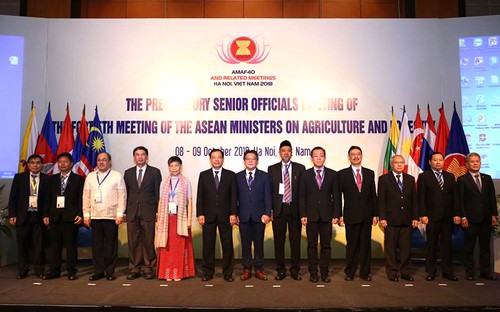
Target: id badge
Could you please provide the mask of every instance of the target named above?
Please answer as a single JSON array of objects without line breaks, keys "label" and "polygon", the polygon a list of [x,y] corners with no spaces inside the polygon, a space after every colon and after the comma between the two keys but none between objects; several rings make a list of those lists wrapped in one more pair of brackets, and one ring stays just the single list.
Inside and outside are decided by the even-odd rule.
[{"label": "id badge", "polygon": [[168,205],[169,214],[177,214],[177,206],[175,202],[169,202]]},{"label": "id badge", "polygon": [[32,208],[37,208],[37,197],[36,195],[32,195],[30,196],[29,197],[29,207]]},{"label": "id badge", "polygon": [[96,190],[98,191],[94,192],[94,201],[97,205],[97,203],[102,203],[102,191],[100,190]]},{"label": "id badge", "polygon": [[279,186],[279,187],[278,191],[279,195],[284,195],[284,183],[280,183]]},{"label": "id badge", "polygon": [[65,197],[63,196],[57,196],[56,204],[56,208],[65,208]]}]

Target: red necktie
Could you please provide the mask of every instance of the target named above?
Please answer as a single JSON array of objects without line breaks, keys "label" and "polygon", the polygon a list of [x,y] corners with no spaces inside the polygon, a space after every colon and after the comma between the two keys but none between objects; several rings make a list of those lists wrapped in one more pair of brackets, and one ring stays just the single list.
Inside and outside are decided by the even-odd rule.
[{"label": "red necktie", "polygon": [[359,191],[361,192],[362,184],[362,180],[360,172],[360,169],[356,169],[356,183]]}]

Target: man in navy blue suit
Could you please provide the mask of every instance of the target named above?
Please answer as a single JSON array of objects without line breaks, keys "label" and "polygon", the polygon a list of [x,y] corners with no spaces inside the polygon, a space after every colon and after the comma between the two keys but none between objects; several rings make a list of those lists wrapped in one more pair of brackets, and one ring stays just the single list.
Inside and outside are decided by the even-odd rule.
[{"label": "man in navy blue suit", "polygon": [[[268,174],[261,170],[257,169],[258,161],[258,153],[254,150],[247,150],[244,154],[244,158],[245,170],[239,172],[236,176],[238,191],[238,212],[242,249],[243,275],[239,278],[243,281],[247,280],[251,277],[252,265],[255,270],[255,277],[261,280],[267,280],[267,276],[263,273],[263,267],[264,253],[263,249],[264,235],[266,224],[270,222],[271,211],[272,207],[272,197],[271,186]],[[252,242],[254,246],[254,256],[252,260]]]}]

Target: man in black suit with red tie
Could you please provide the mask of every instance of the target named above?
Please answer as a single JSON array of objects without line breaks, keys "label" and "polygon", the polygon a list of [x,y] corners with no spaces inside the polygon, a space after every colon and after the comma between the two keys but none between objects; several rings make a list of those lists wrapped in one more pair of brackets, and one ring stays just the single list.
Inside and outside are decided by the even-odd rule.
[{"label": "man in black suit with red tie", "polygon": [[57,156],[57,163],[60,173],[53,175],[48,178],[48,182],[46,198],[46,208],[44,211],[44,223],[49,227],[51,256],[50,265],[50,272],[43,276],[44,280],[59,278],[61,274],[61,257],[63,248],[66,248],[67,270],[69,280],[76,280],[78,252],[77,249],[77,238],[79,227],[83,220],[82,201],[84,182],[84,178],[72,172],[73,162],[72,154],[67,153],[62,153]]},{"label": "man in black suit with red tie", "polygon": [[161,180],[161,173],[159,169],[148,164],[148,149],[143,146],[139,146],[133,149],[133,155],[136,166],[130,168],[125,171],[123,176],[127,192],[127,206],[126,211],[128,244],[129,254],[129,268],[130,272],[127,276],[127,280],[133,280],[139,277],[143,274],[144,278],[149,280],[154,278],[154,272],[156,265],[156,256],[154,243],[155,237],[155,224],[159,199],[159,191]]},{"label": "man in black suit with red tie", "polygon": [[[329,271],[329,264],[331,256],[331,246],[332,228],[333,224],[338,224],[341,213],[341,206],[340,191],[337,172],[324,166],[326,158],[326,151],[321,147],[314,147],[311,152],[311,159],[314,166],[305,172],[303,181],[300,185],[300,192],[299,205],[301,217],[301,222],[306,228],[308,244],[307,252],[308,256],[308,268],[310,275],[310,281],[315,283],[319,281],[318,274],[318,263],[320,268],[321,280],[326,283],[332,281],[328,275]],[[320,243],[320,256],[318,262],[318,236]]]},{"label": "man in black suit with red tie", "polygon": [[18,251],[18,270],[17,279],[22,279],[28,276],[30,262],[35,266],[35,273],[39,278],[43,277],[44,264],[43,261],[43,236],[44,230],[43,217],[45,206],[45,200],[47,176],[41,172],[43,165],[43,160],[41,156],[34,154],[27,159],[28,172],[15,174],[13,181],[9,199],[9,220],[10,224],[16,227],[17,233],[16,232]]},{"label": "man in black suit with red tie", "polygon": [[352,281],[356,272],[358,265],[360,266],[360,278],[368,282],[372,280],[370,267],[371,257],[371,240],[372,226],[377,225],[377,201],[374,176],[374,172],[367,168],[361,166],[362,158],[362,151],[360,147],[356,146],[351,146],[348,151],[348,156],[351,166],[341,170],[338,173],[339,177],[340,191],[343,196],[344,201],[343,210],[343,216],[340,223],[345,224],[346,230],[346,266],[344,270],[346,281]]},{"label": "man in black suit with red tie", "polygon": [[430,156],[429,163],[432,169],[419,174],[418,181],[419,215],[422,223],[426,225],[426,232],[427,236],[426,247],[426,270],[427,274],[426,281],[433,281],[436,276],[436,257],[438,245],[441,245],[441,256],[442,277],[452,281],[457,281],[458,279],[453,273],[451,252],[452,236],[455,219],[459,223],[458,200],[456,183],[454,175],[443,170],[444,160],[443,154],[439,152],[435,152]]},{"label": "man in black suit with red tie", "polygon": [[468,173],[459,177],[457,181],[459,193],[459,199],[461,215],[461,224],[465,232],[465,257],[464,262],[467,280],[474,280],[474,251],[476,240],[479,237],[479,257],[480,277],[489,280],[497,280],[493,273],[491,265],[491,256],[490,245],[492,228],[497,224],[497,210],[494,185],[490,175],[484,174],[479,172],[481,168],[481,161],[479,153],[469,153],[466,159],[466,165],[468,169]]},{"label": "man in black suit with red tie", "polygon": [[286,140],[280,143],[279,154],[282,161],[268,167],[268,173],[271,183],[273,199],[273,217],[272,222],[277,270],[276,280],[282,280],[286,277],[285,254],[285,245],[287,226],[289,238],[291,254],[291,266],[290,271],[291,277],[295,280],[301,280],[300,269],[300,246],[302,226],[300,220],[299,205],[298,201],[299,195],[299,184],[305,172],[305,167],[301,164],[291,161],[292,153],[292,147],[290,141]]},{"label": "man in black suit with red tie", "polygon": [[[401,278],[408,281],[414,281],[411,271],[411,235],[412,229],[418,226],[418,203],[414,177],[408,174],[403,173],[405,165],[405,159],[400,155],[394,155],[391,160],[392,171],[379,177],[378,186],[378,199],[379,223],[384,229],[384,241],[386,260],[386,273],[390,281],[398,282],[398,270],[401,275]],[[397,258],[397,252],[398,248],[401,265],[398,267]]]},{"label": "man in black suit with red tie", "polygon": [[202,225],[203,230],[202,234],[203,256],[202,268],[203,274],[202,279],[203,283],[213,278],[215,269],[215,252],[216,234],[218,228],[222,249],[222,267],[224,280],[228,282],[233,282],[234,251],[233,247],[232,228],[237,222],[237,189],[235,172],[222,168],[224,160],[224,155],[222,150],[218,149],[212,149],[209,155],[210,159],[211,168],[200,173],[198,182],[197,199],[197,216],[199,224]]}]

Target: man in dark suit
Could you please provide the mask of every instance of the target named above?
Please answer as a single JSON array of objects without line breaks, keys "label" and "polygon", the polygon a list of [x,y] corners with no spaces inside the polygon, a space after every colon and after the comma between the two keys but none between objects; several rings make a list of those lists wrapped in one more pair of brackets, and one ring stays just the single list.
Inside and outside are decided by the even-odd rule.
[{"label": "man in dark suit", "polygon": [[[403,172],[405,165],[405,159],[400,155],[394,155],[391,160],[392,171],[379,177],[378,186],[378,207],[380,224],[384,229],[384,241],[386,260],[386,273],[390,281],[398,282],[398,271],[401,275],[401,278],[408,281],[414,281],[411,271],[411,235],[412,229],[418,226],[418,203],[414,177]],[[398,269],[397,256],[397,251],[399,247],[399,257],[401,264]]]},{"label": "man in dark suit", "polygon": [[455,220],[459,223],[458,200],[456,184],[454,175],[443,170],[444,158],[441,152],[435,152],[430,156],[429,163],[431,170],[421,173],[418,178],[419,215],[422,223],[426,225],[427,240],[426,243],[426,262],[427,281],[434,281],[436,274],[436,257],[438,245],[441,245],[442,262],[441,260],[442,272],[442,277],[452,281],[457,281],[458,279],[453,273],[451,251],[452,234]]},{"label": "man in dark suit", "polygon": [[17,279],[23,279],[28,275],[30,262],[35,266],[35,273],[39,278],[43,277],[44,264],[43,261],[43,238],[44,232],[43,217],[45,206],[45,200],[47,176],[41,172],[43,165],[43,161],[41,156],[35,154],[30,156],[27,161],[27,165],[29,171],[17,174],[14,177],[10,194],[8,207],[9,213],[9,221],[11,225],[16,227],[17,233],[16,232],[18,252],[18,270]]},{"label": "man in dark suit", "polygon": [[338,171],[340,190],[344,200],[343,211],[343,216],[340,220],[340,224],[345,224],[346,228],[346,266],[344,270],[346,281],[352,281],[356,272],[358,265],[360,266],[360,277],[367,282],[372,280],[370,267],[371,257],[371,240],[372,226],[377,225],[377,201],[374,176],[374,172],[367,168],[361,166],[362,158],[362,151],[360,147],[356,146],[351,146],[348,151],[348,156],[351,166]]},{"label": "man in dark suit", "polygon": [[490,244],[492,227],[496,226],[497,220],[497,210],[494,185],[490,175],[480,173],[481,163],[480,155],[476,153],[470,153],[466,159],[466,165],[468,169],[468,173],[459,177],[457,181],[459,193],[459,200],[461,215],[461,224],[465,232],[465,257],[464,262],[467,280],[474,280],[474,251],[476,239],[479,238],[479,257],[480,277],[489,280],[498,280],[492,273]]},{"label": "man in dark suit", "polygon": [[[252,265],[255,271],[255,278],[262,280],[267,280],[267,277],[263,271],[264,261],[264,248],[263,248],[265,228],[270,221],[272,206],[272,201],[271,184],[267,173],[257,169],[258,161],[258,153],[254,150],[247,150],[244,154],[244,161],[245,169],[236,174],[236,178],[238,189],[238,213],[242,250],[243,273],[240,278],[243,282],[251,277]],[[252,258],[252,242],[254,247],[254,255]]]},{"label": "man in dark suit", "polygon": [[44,211],[44,223],[49,227],[51,256],[50,265],[50,271],[43,276],[44,280],[59,278],[61,274],[61,256],[63,248],[66,248],[67,268],[69,280],[76,280],[78,252],[77,249],[77,238],[79,227],[83,220],[82,201],[84,182],[84,178],[76,174],[71,172],[73,165],[73,159],[70,153],[62,153],[57,156],[57,163],[60,173],[59,173],[48,178],[48,182],[46,198],[46,208]]},{"label": "man in dark suit", "polygon": [[224,280],[228,282],[233,282],[234,253],[232,235],[232,228],[237,222],[237,189],[235,172],[222,168],[224,160],[224,155],[221,149],[212,149],[209,155],[210,159],[211,168],[200,173],[198,182],[197,197],[197,216],[199,224],[202,225],[202,232],[203,258],[202,269],[203,273],[202,282],[210,281],[213,277],[215,269],[215,247],[217,228],[219,231],[219,235],[222,247],[222,267]]},{"label": "man in dark suit", "polygon": [[285,243],[287,227],[288,225],[288,231],[291,254],[291,266],[290,271],[291,277],[295,280],[301,280],[300,269],[300,246],[302,226],[301,226],[298,200],[299,196],[299,184],[305,172],[305,167],[301,164],[291,161],[292,153],[291,143],[287,140],[280,143],[279,154],[282,161],[268,167],[268,173],[271,183],[273,199],[273,216],[272,223],[274,239],[275,253],[275,257],[277,264],[277,273],[276,280],[282,280],[286,277],[285,254]]},{"label": "man in dark suit", "polygon": [[[314,166],[306,171],[300,185],[300,192],[299,205],[301,218],[301,222],[306,228],[308,244],[307,252],[308,256],[308,269],[310,273],[310,281],[315,283],[319,281],[318,274],[318,264],[319,264],[322,281],[326,283],[332,281],[328,275],[331,251],[332,224],[338,224],[341,213],[341,203],[339,185],[337,172],[324,166],[326,158],[326,151],[321,147],[314,147],[311,152],[311,159]],[[318,263],[318,235],[320,243],[320,255]]]},{"label": "man in dark suit", "polygon": [[124,173],[124,177],[127,193],[126,218],[127,222],[127,231],[129,255],[129,271],[128,280],[133,280],[141,276],[141,271],[146,279],[153,279],[156,262],[156,256],[154,243],[155,233],[155,224],[159,198],[159,189],[161,181],[161,174],[160,170],[147,164],[148,158],[148,149],[143,146],[139,146],[133,149],[133,155],[136,166],[127,169]]}]

